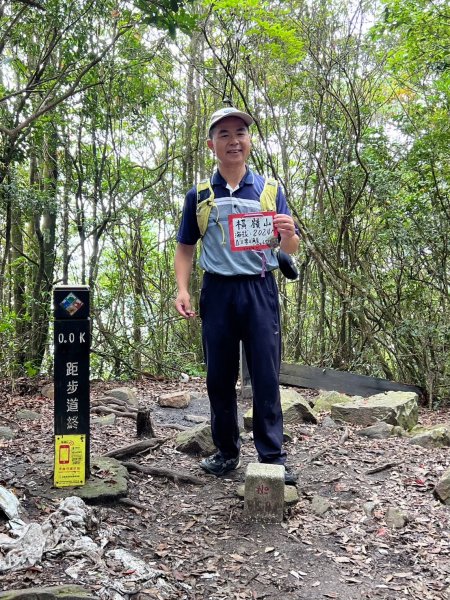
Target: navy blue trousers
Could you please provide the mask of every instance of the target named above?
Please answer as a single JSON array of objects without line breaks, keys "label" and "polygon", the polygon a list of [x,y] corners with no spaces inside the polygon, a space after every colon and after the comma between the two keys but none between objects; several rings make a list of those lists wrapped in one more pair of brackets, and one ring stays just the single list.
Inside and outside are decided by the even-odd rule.
[{"label": "navy blue trousers", "polygon": [[283,420],[280,401],[279,380],[281,348],[280,313],[276,281],[272,273],[266,273],[266,277],[256,276],[240,276],[230,277],[205,273],[200,298],[200,314],[202,321],[202,338],[207,371],[207,387],[211,408],[211,423],[213,442],[225,458],[237,457],[240,449],[236,388],[239,372],[239,344],[242,339],[246,355],[253,393],[253,431],[255,445],[260,462],[284,464],[286,455],[282,448],[283,438]]}]

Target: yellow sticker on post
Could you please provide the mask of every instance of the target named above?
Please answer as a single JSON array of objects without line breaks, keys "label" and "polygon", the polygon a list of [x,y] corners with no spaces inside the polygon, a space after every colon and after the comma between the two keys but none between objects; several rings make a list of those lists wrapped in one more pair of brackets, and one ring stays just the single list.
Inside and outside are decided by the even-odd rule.
[{"label": "yellow sticker on post", "polygon": [[82,434],[78,435],[55,435],[54,487],[61,487],[80,486],[85,484],[86,446],[86,435]]}]

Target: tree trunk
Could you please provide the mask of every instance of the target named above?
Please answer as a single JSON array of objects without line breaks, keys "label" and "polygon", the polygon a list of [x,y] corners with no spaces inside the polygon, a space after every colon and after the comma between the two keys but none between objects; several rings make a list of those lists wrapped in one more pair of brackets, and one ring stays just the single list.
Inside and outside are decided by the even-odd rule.
[{"label": "tree trunk", "polygon": [[45,154],[40,163],[41,169],[39,173],[37,161],[33,161],[34,165],[31,174],[32,181],[37,179],[38,186],[45,199],[42,207],[34,212],[33,219],[33,231],[37,244],[36,251],[38,263],[33,284],[32,311],[32,333],[29,359],[32,365],[36,370],[40,369],[44,357],[48,335],[49,321],[51,314],[51,298],[55,260],[56,222],[56,196],[58,172],[57,167],[57,138],[52,134],[45,138],[44,150]]},{"label": "tree trunk", "polygon": [[28,329],[24,319],[26,312],[25,292],[26,290],[26,277],[23,253],[24,249],[23,244],[23,238],[21,226],[21,221],[17,210],[12,224],[11,237],[12,241],[11,250],[11,269],[13,293],[13,304],[15,316],[15,370],[17,375],[23,374],[23,368],[26,361],[26,352],[27,342],[26,333]]},{"label": "tree trunk", "polygon": [[7,196],[4,188],[0,188],[0,203],[5,203],[5,229],[4,238],[5,236],[3,255],[0,264],[0,298],[2,305],[6,303],[6,299],[4,298],[5,288],[5,274],[11,242],[12,214],[12,205],[11,198]]},{"label": "tree trunk", "polygon": [[133,296],[133,365],[137,373],[141,373],[142,369],[142,334],[141,329],[144,324],[144,319],[142,307],[144,290],[143,281],[143,274],[144,266],[141,236],[141,230],[142,216],[137,216],[130,225],[130,229],[132,233],[132,274]]}]

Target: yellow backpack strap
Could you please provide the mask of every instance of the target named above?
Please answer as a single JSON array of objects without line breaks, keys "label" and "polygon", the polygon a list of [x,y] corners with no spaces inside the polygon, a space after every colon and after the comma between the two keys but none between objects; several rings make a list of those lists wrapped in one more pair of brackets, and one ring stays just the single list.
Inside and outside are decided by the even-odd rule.
[{"label": "yellow backpack strap", "polygon": [[266,177],[264,187],[260,197],[260,203],[262,211],[276,211],[276,200],[278,189],[278,182],[276,179]]},{"label": "yellow backpack strap", "polygon": [[208,224],[209,216],[213,206],[215,205],[214,198],[214,193],[211,185],[210,178],[202,180],[198,183],[196,188],[197,192],[197,204],[196,211],[197,221],[201,237],[203,237],[206,231]]}]

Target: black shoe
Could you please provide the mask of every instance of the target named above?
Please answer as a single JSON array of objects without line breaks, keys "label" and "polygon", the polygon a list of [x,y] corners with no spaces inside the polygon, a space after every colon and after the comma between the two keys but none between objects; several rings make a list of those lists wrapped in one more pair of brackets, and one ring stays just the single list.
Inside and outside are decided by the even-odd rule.
[{"label": "black shoe", "polygon": [[222,476],[231,471],[237,469],[240,465],[240,459],[239,455],[235,458],[225,459],[220,452],[218,452],[212,456],[208,457],[204,459],[200,462],[200,467],[209,473],[214,475],[218,477]]},{"label": "black shoe", "polygon": [[[288,485],[295,486],[298,480],[298,474],[292,471],[291,466],[281,465],[285,467],[285,471],[284,478],[285,485]],[[268,463],[271,464],[281,464],[279,463]]]},{"label": "black shoe", "polygon": [[285,485],[288,485],[295,486],[298,480],[298,474],[293,472],[290,467],[285,467],[285,476],[284,474]]}]

